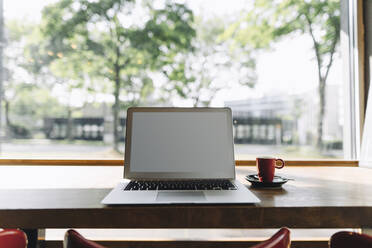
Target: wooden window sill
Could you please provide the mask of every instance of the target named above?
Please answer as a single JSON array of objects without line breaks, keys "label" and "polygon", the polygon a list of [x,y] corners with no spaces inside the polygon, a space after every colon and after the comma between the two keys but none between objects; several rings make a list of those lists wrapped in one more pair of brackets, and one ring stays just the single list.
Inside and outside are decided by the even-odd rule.
[{"label": "wooden window sill", "polygon": [[[3,165],[26,166],[24,165],[51,166],[123,166],[124,160],[116,159],[118,160],[102,159],[104,160],[91,159],[93,160],[85,159],[0,159],[0,166]],[[286,160],[286,166],[327,166],[352,167],[358,167],[358,160]],[[236,166],[255,166],[256,163],[255,160],[236,160]]]}]

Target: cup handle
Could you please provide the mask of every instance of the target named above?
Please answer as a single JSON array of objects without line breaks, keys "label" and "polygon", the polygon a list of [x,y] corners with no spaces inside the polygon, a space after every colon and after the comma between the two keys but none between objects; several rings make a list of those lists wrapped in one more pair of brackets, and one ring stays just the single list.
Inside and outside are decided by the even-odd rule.
[{"label": "cup handle", "polygon": [[280,159],[276,159],[276,162],[279,161],[281,162],[281,165],[278,166],[276,163],[275,168],[279,169],[283,168],[285,164],[284,160],[279,158]]}]

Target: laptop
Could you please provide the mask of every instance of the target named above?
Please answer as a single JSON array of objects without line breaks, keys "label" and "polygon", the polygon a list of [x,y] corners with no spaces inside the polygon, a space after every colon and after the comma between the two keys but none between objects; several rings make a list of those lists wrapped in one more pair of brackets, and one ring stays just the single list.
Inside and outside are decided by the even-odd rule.
[{"label": "laptop", "polygon": [[232,117],[230,108],[180,108],[134,107],[127,110],[125,157],[124,168],[124,178],[101,202],[106,205],[127,204],[239,204],[256,203],[261,202],[248,188],[235,179],[235,166],[233,142]]}]

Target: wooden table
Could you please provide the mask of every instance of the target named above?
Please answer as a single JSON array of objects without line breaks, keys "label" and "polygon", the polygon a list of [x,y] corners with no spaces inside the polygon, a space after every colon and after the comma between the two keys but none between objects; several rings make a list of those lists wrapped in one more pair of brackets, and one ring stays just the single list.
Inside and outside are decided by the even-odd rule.
[{"label": "wooden table", "polygon": [[[293,228],[357,228],[372,227],[372,169],[349,167],[287,167],[277,172],[281,175],[295,180],[286,183],[282,189],[250,189],[262,202],[254,205],[203,205],[123,206],[109,207],[99,203],[103,198],[122,176],[123,167],[76,167],[72,166],[64,167],[34,166],[22,167],[0,166],[0,227],[19,227],[32,229],[45,228],[161,228],[278,228],[282,226]],[[244,175],[255,173],[255,167],[237,167],[237,177],[248,185],[244,180]]]}]

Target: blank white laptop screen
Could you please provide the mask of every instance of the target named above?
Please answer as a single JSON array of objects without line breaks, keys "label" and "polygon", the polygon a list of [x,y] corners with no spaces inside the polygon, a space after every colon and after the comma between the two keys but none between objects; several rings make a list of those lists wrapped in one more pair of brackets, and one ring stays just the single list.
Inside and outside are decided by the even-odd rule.
[{"label": "blank white laptop screen", "polygon": [[131,127],[130,162],[130,173],[133,175],[137,174],[154,175],[155,178],[228,178],[233,179],[235,176],[231,112],[227,111],[179,112],[133,112]]}]

